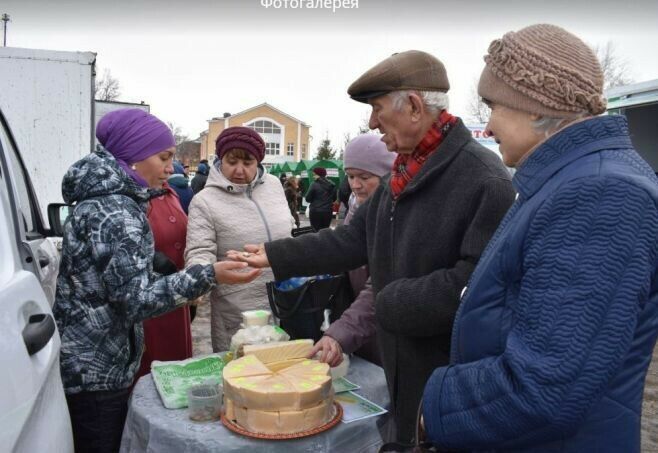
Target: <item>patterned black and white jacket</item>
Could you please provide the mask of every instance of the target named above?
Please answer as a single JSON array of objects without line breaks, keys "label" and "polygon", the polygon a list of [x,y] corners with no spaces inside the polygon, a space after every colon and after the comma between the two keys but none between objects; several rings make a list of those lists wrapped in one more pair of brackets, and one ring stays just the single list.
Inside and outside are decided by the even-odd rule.
[{"label": "patterned black and white jacket", "polygon": [[62,193],[65,201],[75,205],[72,213],[65,223],[61,266],[57,282],[56,298],[53,310],[62,340],[60,364],[66,394],[73,394],[85,391],[108,391],[128,388],[132,383],[143,353],[143,320],[165,313],[211,290],[216,285],[213,265],[194,265],[185,270],[165,277],[153,272],[152,265],[154,253],[153,237],[145,214],[151,193],[138,185],[120,168],[111,154],[102,149],[85,157],[70,167],[62,182]]}]

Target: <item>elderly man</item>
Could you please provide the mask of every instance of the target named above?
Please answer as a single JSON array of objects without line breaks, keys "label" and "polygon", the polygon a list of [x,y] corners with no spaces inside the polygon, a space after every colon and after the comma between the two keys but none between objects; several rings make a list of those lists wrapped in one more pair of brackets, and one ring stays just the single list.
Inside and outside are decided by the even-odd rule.
[{"label": "elderly man", "polygon": [[353,99],[373,106],[369,126],[383,133],[382,140],[390,151],[398,153],[391,178],[382,178],[382,183],[372,197],[358,209],[349,225],[293,239],[280,240],[257,246],[244,246],[251,256],[236,252],[228,254],[234,259],[246,261],[256,267],[271,266],[276,278],[282,280],[293,276],[340,272],[368,264],[375,297],[377,327],[396,431],[387,435],[387,440],[411,442],[424,384],[435,368],[448,363],[452,324],[462,291],[486,245],[514,198],[509,174],[498,157],[475,142],[461,120],[447,112],[449,83],[443,64],[433,56],[419,51],[408,51],[392,55],[366,72],[350,86],[348,93]]}]

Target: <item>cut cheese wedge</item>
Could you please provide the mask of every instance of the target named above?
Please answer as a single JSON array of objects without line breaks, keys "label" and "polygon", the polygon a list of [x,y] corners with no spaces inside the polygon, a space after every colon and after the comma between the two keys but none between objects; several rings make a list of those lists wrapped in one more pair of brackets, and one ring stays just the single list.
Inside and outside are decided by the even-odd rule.
[{"label": "cut cheese wedge", "polygon": [[297,411],[286,411],[282,410],[274,411],[264,411],[242,407],[230,399],[225,399],[225,416],[229,419],[235,421],[241,426],[249,431],[254,432],[268,434],[290,434],[313,429],[330,421],[333,415],[333,396],[322,401],[310,408]]},{"label": "cut cheese wedge", "polygon": [[258,345],[245,345],[243,349],[245,356],[254,355],[264,364],[283,361],[291,359],[304,358],[308,356],[313,346],[313,341],[308,338],[303,340],[299,340],[284,342],[274,342]]},{"label": "cut cheese wedge", "polygon": [[272,371],[254,356],[250,356],[229,362],[224,368],[222,373],[224,378],[256,376],[261,375],[271,375]]},{"label": "cut cheese wedge", "polygon": [[273,372],[277,372],[284,369],[300,363],[308,359],[299,358],[295,358],[297,359],[292,359],[275,362],[268,363],[267,366],[268,369]]},{"label": "cut cheese wedge", "polygon": [[241,406],[252,409],[267,410],[300,410],[314,406],[332,394],[333,388],[330,376],[307,376],[303,377],[287,376],[279,374],[275,374],[268,376],[257,376],[225,378],[224,385],[224,392],[226,396]]},{"label": "cut cheese wedge", "polygon": [[307,409],[315,406],[333,394],[333,388],[328,365],[319,362],[315,360],[301,359],[290,359],[265,365],[255,355],[248,355],[230,362],[224,369],[224,392],[227,398],[231,399],[238,405],[245,408],[268,411],[290,411]]},{"label": "cut cheese wedge", "polygon": [[301,361],[286,368],[282,371],[287,375],[301,376],[312,375],[330,375],[330,368],[328,364],[320,362],[316,360],[307,359]]}]

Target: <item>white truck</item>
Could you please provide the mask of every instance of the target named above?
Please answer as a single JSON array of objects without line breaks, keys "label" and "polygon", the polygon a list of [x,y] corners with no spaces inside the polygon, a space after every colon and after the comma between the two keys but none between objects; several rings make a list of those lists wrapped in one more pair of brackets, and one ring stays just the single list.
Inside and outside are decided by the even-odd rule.
[{"label": "white truck", "polygon": [[94,143],[94,83],[96,54],[91,52],[73,52],[1,47],[0,52],[0,107],[10,125],[18,147],[21,151],[25,165],[39,200],[42,216],[47,219],[46,208],[49,203],[62,203],[61,188],[62,177],[71,164],[92,151]]},{"label": "white truck", "polygon": [[606,93],[608,101],[608,114],[622,114],[627,116],[632,143],[640,155],[650,164],[654,171],[658,172],[658,79],[643,82],[610,89]]},{"label": "white truck", "polygon": [[[1,108],[0,110],[0,346],[0,448],[2,452],[51,452],[72,453],[74,448],[70,420],[59,370],[60,339],[51,310],[55,295],[54,291],[60,255],[48,239],[54,232],[45,227],[31,179]],[[62,208],[55,205],[50,208],[54,224],[61,228]]]}]

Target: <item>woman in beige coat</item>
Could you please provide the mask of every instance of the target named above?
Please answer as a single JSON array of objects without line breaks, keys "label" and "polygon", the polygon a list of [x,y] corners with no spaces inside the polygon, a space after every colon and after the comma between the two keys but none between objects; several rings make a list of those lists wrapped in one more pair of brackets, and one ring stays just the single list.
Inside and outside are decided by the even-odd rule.
[{"label": "woman in beige coat", "polygon": [[[294,223],[281,184],[277,178],[266,173],[260,164],[265,154],[265,145],[258,133],[247,127],[231,127],[221,132],[216,142],[216,153],[219,158],[211,168],[205,188],[195,196],[190,204],[186,251],[185,256],[186,266],[216,262],[225,259],[225,252],[241,248],[244,243],[260,243],[290,236]],[[211,312],[211,335],[213,352],[229,350],[230,339],[240,327],[242,311],[256,309],[269,309],[265,283],[274,279],[271,270],[266,270],[254,281],[245,285],[218,285],[210,294]]]}]

